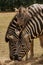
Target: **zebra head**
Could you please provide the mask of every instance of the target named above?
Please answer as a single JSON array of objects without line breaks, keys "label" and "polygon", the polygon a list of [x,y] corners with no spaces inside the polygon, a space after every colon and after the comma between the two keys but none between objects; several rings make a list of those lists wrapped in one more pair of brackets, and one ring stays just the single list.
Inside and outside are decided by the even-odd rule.
[{"label": "zebra head", "polygon": [[14,22],[22,28],[23,28],[26,23],[26,21],[28,17],[27,9],[23,7],[20,7],[18,11],[18,12],[15,17],[16,17],[16,22]]}]

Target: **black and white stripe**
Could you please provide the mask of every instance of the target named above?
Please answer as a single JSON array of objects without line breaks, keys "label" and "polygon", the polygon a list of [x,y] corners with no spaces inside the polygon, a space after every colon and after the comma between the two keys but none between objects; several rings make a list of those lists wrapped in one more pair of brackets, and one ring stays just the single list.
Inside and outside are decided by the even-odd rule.
[{"label": "black and white stripe", "polygon": [[[26,18],[26,25],[23,31],[24,33],[24,37],[26,34],[29,34],[31,38],[31,39],[36,38],[41,35],[43,34],[43,9],[40,5],[42,4],[35,4],[28,7],[28,16],[30,17]],[[25,31],[26,32],[24,32],[24,31]]]},{"label": "black and white stripe", "polygon": [[[18,22],[17,21],[16,15],[10,23],[7,30],[5,37],[5,41],[8,42],[9,42],[9,46],[10,58],[12,60],[19,60],[23,58],[26,53],[26,44],[24,42],[23,38],[19,38],[19,34],[17,33],[22,29],[18,26],[20,25],[18,25],[14,22]],[[11,36],[13,36],[13,40],[12,37]]]}]

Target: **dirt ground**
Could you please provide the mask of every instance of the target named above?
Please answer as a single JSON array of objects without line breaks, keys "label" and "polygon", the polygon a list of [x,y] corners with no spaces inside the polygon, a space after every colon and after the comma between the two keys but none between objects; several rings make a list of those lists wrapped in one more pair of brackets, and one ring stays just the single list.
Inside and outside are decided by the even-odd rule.
[{"label": "dirt ground", "polygon": [[[15,13],[13,12],[8,13],[10,12],[6,13],[0,13],[0,60],[2,61],[4,59],[9,59],[9,45],[8,47],[9,44],[5,42],[5,34],[8,26],[13,17],[14,17]],[[43,48],[40,47],[40,40],[38,38],[34,40],[34,57],[40,58],[43,59],[42,56],[43,58],[42,53],[43,55]],[[23,62],[23,61],[21,62],[16,61],[18,62],[13,61],[12,62],[14,63],[15,62],[15,64],[16,65],[20,64],[18,65],[22,65],[22,62],[24,64],[23,65],[33,65],[31,64],[35,65],[35,63],[33,61],[29,62],[30,61],[29,59],[27,63],[27,61]],[[12,65],[14,65],[14,64],[9,64]],[[38,62],[36,59],[35,62],[37,61]],[[8,65],[10,65],[8,64],[6,64]],[[30,53],[29,54],[30,56]],[[33,58],[33,60],[34,60],[34,59]],[[39,60],[39,59],[38,58],[38,60]],[[40,61],[41,61],[41,60],[40,59]],[[42,60],[42,62],[43,62],[43,61]],[[32,62],[33,62],[33,63],[32,64]],[[1,65],[1,64],[0,63],[0,65]],[[40,65],[41,65],[41,64],[40,63]],[[42,63],[42,65],[43,65],[43,64]],[[17,63],[18,63],[18,64],[17,64]]]}]

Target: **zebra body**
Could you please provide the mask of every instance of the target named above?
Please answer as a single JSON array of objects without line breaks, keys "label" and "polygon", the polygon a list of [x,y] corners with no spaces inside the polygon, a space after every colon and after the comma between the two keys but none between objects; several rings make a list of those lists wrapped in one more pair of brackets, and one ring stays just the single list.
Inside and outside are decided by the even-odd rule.
[{"label": "zebra body", "polygon": [[27,32],[31,37],[31,39],[36,38],[41,35],[43,34],[43,10],[41,6],[37,4],[35,4],[31,6],[27,9],[29,9],[28,13],[31,15],[30,19],[27,20],[26,26],[24,30],[26,31],[24,32]]},{"label": "zebra body", "polygon": [[[23,32],[24,37],[26,34],[30,35],[31,39],[36,38],[42,35],[43,33],[43,6],[42,8],[43,5],[39,4],[34,4],[28,7],[24,10],[23,11],[21,7],[21,12],[17,15],[21,17],[18,17],[20,22],[24,22],[24,26],[23,30],[24,34]],[[17,24],[21,25],[19,23],[19,22]]]}]

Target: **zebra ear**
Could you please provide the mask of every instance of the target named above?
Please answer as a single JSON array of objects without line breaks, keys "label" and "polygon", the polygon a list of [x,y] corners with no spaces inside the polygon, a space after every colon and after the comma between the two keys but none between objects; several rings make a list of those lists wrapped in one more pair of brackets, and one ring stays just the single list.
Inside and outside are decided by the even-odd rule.
[{"label": "zebra ear", "polygon": [[19,11],[16,7],[15,10],[15,12],[18,12]]}]

